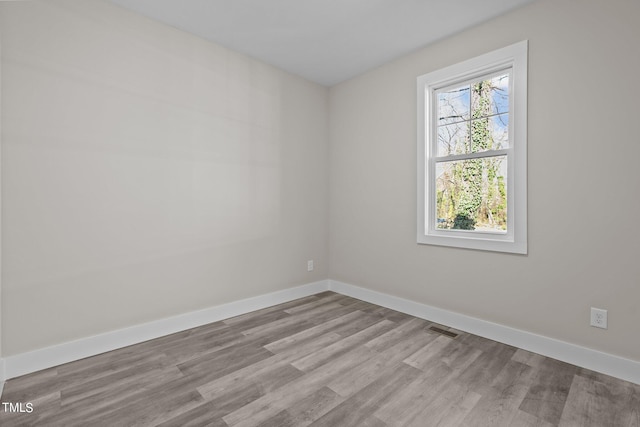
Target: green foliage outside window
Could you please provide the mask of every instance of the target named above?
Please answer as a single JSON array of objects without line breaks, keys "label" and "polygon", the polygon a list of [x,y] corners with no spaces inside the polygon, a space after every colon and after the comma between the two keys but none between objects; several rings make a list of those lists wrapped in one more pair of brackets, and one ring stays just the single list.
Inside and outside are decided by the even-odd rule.
[{"label": "green foliage outside window", "polygon": [[[436,190],[437,228],[470,230],[479,229],[502,231],[506,230],[507,223],[506,160],[505,155],[443,162],[438,164]],[[468,117],[468,119],[457,123],[454,131],[439,132],[439,143],[449,151],[445,155],[482,152],[504,148],[502,135],[507,135],[508,112],[501,110],[500,98],[505,99],[505,89],[497,84],[505,76],[485,80],[466,87],[471,92],[466,112],[457,113],[450,117]],[[448,111],[457,111],[454,104],[447,106]],[[454,97],[444,97],[445,102],[450,102]],[[442,126],[452,128],[451,124]],[[464,91],[456,88],[457,93]]]}]

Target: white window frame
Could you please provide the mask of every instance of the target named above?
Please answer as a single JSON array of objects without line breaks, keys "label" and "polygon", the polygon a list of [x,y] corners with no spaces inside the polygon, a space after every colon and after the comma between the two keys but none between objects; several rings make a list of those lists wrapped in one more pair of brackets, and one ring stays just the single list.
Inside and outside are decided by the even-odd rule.
[{"label": "white window frame", "polygon": [[[527,70],[528,43],[526,40],[454,65],[428,73],[417,78],[417,110],[418,114],[417,145],[418,149],[417,210],[417,243],[424,244],[523,254],[527,253]],[[465,83],[483,76],[505,70],[509,70],[509,148],[500,151],[507,155],[507,233],[502,233],[461,230],[437,229],[435,214],[435,158],[437,151],[437,124],[436,91],[445,87]],[[482,152],[476,156],[482,158]]]}]

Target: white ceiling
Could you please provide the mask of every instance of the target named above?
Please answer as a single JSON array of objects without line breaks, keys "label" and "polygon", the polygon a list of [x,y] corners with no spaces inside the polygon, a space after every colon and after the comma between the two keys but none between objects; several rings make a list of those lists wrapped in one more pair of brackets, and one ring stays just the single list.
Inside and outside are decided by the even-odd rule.
[{"label": "white ceiling", "polygon": [[534,0],[109,0],[112,2],[157,20],[215,42],[326,86],[330,86],[350,78],[421,47],[530,2]]}]

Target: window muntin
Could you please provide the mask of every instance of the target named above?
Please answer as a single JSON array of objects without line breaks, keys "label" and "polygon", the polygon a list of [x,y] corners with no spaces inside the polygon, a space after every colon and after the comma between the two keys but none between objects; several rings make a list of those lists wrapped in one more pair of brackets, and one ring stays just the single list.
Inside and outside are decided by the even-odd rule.
[{"label": "window muntin", "polygon": [[526,128],[527,42],[525,41],[446,68],[418,77],[418,243],[431,244],[518,253],[526,253]]}]

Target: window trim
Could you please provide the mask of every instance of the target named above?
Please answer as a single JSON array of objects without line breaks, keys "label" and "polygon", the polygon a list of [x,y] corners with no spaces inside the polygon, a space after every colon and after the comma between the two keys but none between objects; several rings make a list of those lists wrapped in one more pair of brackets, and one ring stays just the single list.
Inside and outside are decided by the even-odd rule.
[{"label": "window trim", "polygon": [[[418,156],[417,199],[417,243],[424,244],[523,254],[527,253],[527,71],[528,42],[526,40],[417,77],[417,108],[418,118],[417,141]],[[435,197],[430,198],[426,195],[435,193],[435,152],[437,140],[434,108],[435,104],[434,95],[437,90],[459,83],[463,83],[502,70],[510,70],[509,93],[509,147],[500,151],[507,154],[507,233],[502,233],[459,230],[439,230],[435,228]],[[485,157],[480,152],[479,157]]]}]

